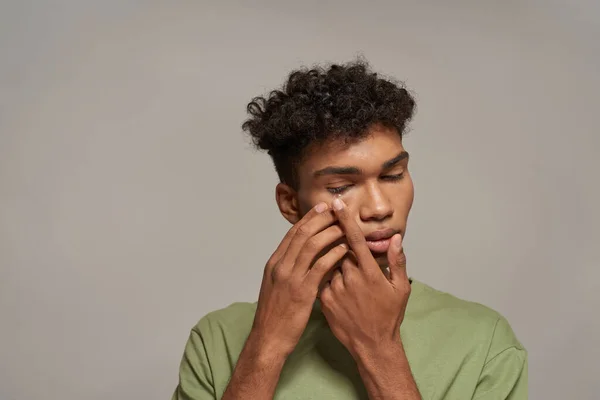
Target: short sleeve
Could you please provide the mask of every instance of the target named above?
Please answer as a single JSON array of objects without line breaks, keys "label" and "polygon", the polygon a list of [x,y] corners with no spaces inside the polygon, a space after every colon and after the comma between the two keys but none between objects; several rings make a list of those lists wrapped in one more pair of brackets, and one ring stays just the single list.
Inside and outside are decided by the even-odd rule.
[{"label": "short sleeve", "polygon": [[508,323],[504,318],[500,318],[494,331],[486,361],[484,365],[472,400],[528,400],[528,360],[526,351],[516,338]]},{"label": "short sleeve", "polygon": [[179,382],[171,400],[215,400],[215,393],[211,369],[206,353],[205,345],[202,337],[200,333],[194,329],[191,332],[185,347],[184,353],[180,364],[179,377]]}]

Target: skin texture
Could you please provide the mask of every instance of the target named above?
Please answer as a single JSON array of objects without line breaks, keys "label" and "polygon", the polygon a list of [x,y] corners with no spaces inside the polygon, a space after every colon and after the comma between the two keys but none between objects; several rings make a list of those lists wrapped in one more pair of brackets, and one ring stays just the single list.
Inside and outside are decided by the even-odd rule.
[{"label": "skin texture", "polygon": [[[297,190],[283,183],[276,185],[276,200],[282,215],[293,225],[267,263],[264,273],[253,327],[223,398],[227,400],[247,398],[272,398],[285,361],[296,345],[306,325],[315,299],[320,296],[323,312],[335,336],[348,350],[355,360],[370,399],[420,399],[404,350],[399,332],[410,291],[402,242],[414,196],[413,184],[408,171],[408,158],[404,157],[394,165],[383,168],[384,164],[405,151],[400,135],[395,129],[373,124],[362,139],[348,143],[326,142],[309,146],[297,168],[299,183]],[[367,246],[365,236],[388,227],[396,231],[386,252],[373,254]],[[351,167],[360,170],[360,174],[314,175],[328,167]]]}]

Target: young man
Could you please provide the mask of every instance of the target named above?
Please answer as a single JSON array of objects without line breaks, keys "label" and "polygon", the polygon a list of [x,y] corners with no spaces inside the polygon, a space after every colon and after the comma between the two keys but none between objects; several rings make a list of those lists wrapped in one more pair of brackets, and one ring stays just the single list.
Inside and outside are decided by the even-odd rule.
[{"label": "young man", "polygon": [[282,90],[272,91],[268,97],[257,97],[247,106],[250,117],[242,126],[251,135],[256,146],[269,152],[281,181],[276,188],[276,201],[282,215],[293,225],[266,264],[258,303],[237,303],[204,316],[191,332],[180,367],[179,381],[173,400],[246,399],[447,399],[527,399],[527,354],[504,318],[487,307],[455,298],[408,277],[402,243],[413,198],[413,185],[408,168],[409,157],[403,145],[402,134],[413,113],[414,100],[402,86],[377,76],[364,62],[292,72]]}]

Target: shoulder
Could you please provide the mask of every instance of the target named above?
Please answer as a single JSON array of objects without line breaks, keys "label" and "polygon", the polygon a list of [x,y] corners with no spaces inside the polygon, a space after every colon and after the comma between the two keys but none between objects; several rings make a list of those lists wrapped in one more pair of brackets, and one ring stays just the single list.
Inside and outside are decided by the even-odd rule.
[{"label": "shoulder", "polygon": [[501,313],[489,307],[479,303],[462,299],[448,293],[437,290],[421,282],[413,281],[413,290],[414,298],[412,304],[409,302],[412,317],[420,317],[439,327],[447,335],[468,337],[488,344],[488,356],[492,357],[507,349],[514,348],[520,350],[525,350],[508,321]]},{"label": "shoulder", "polygon": [[193,328],[193,330],[199,333],[208,333],[217,330],[222,330],[239,329],[252,324],[256,310],[256,303],[242,302],[235,302],[223,308],[212,311],[204,315]]},{"label": "shoulder", "polygon": [[226,348],[239,351],[241,350],[251,330],[256,310],[256,303],[242,302],[235,302],[226,307],[212,311],[203,316],[196,325],[192,328],[192,332],[199,336],[204,344],[208,353],[212,351],[218,352]]}]

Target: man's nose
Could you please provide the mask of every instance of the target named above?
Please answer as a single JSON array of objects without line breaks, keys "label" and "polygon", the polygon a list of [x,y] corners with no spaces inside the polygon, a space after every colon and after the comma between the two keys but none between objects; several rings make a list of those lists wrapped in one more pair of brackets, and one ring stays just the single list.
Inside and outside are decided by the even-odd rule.
[{"label": "man's nose", "polygon": [[360,213],[361,220],[366,221],[374,220],[379,221],[384,220],[392,216],[393,210],[391,203],[385,194],[377,184],[372,184],[367,187],[364,193],[364,197],[361,202]]}]

